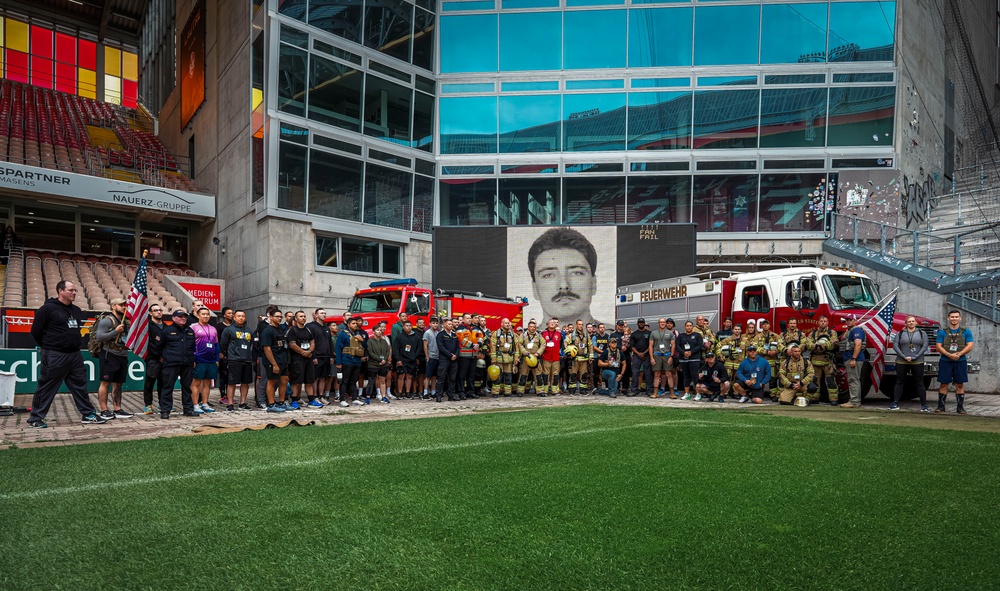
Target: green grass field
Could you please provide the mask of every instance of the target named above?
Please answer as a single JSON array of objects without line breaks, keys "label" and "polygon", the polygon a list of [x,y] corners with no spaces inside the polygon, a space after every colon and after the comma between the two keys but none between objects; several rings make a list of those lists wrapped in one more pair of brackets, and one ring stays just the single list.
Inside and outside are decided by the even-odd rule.
[{"label": "green grass field", "polygon": [[1000,436],[993,434],[830,423],[729,411],[593,406],[63,447],[0,451],[0,589],[613,589],[995,589],[1000,583],[1000,512],[998,508]]}]

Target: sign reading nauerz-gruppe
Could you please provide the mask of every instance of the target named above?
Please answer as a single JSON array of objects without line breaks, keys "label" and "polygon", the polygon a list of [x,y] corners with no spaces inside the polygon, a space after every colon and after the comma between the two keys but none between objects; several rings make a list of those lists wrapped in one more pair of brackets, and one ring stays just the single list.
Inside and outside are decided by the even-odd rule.
[{"label": "sign reading nauerz-gruppe", "polygon": [[5,162],[0,162],[0,188],[13,189],[35,193],[66,197],[104,204],[111,204],[128,207],[137,212],[148,211],[166,214],[180,214],[211,218],[215,216],[215,200],[214,196],[121,181]]}]

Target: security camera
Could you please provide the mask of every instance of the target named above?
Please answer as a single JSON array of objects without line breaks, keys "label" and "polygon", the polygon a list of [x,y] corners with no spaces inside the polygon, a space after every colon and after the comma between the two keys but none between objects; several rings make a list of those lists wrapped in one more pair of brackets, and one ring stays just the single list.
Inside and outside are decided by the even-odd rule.
[{"label": "security camera", "polygon": [[212,239],[212,243],[217,246],[220,244],[220,241],[218,237],[213,237]]}]

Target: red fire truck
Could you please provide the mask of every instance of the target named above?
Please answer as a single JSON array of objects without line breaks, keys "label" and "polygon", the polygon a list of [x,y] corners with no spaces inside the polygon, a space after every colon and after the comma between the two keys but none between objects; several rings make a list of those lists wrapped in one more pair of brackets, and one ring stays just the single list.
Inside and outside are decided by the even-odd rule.
[{"label": "red fire truck", "polygon": [[[495,330],[500,327],[502,319],[509,318],[515,328],[523,323],[523,309],[528,303],[522,299],[486,296],[480,293],[446,292],[440,289],[433,293],[429,288],[419,286],[414,278],[403,279],[372,282],[368,288],[358,290],[351,299],[348,310],[354,316],[362,316],[365,329],[370,332],[377,323],[385,321],[390,329],[398,321],[400,313],[406,313],[415,326],[419,318],[429,325],[430,316],[447,317],[459,317],[466,313],[486,316],[488,329]],[[343,315],[327,316],[326,322],[343,322]]]},{"label": "red fire truck", "polygon": [[[845,268],[807,266],[748,273],[716,272],[621,287],[617,290],[616,315],[634,325],[635,318],[644,317],[655,326],[656,317],[674,317],[680,331],[685,320],[694,320],[697,315],[705,316],[714,332],[718,330],[724,319],[731,318],[737,324],[755,323],[759,327],[763,320],[769,320],[773,331],[783,332],[788,319],[796,317],[800,331],[809,332],[818,326],[818,318],[822,315],[829,319],[830,327],[843,336],[848,316],[873,315],[873,309],[882,299],[874,282],[862,272]],[[879,390],[890,396],[895,385],[895,355],[890,346]],[[937,371],[938,353],[932,352],[925,357],[925,382],[928,386]],[[917,316],[918,327],[934,342],[939,325],[936,321]],[[870,364],[866,363],[862,371],[862,392],[866,395],[871,388]],[[908,314],[896,311],[893,322],[893,335],[903,328]],[[969,362],[970,372],[978,372],[978,363]],[[842,363],[842,355],[838,355],[838,365]],[[846,390],[846,378],[841,383]]]}]

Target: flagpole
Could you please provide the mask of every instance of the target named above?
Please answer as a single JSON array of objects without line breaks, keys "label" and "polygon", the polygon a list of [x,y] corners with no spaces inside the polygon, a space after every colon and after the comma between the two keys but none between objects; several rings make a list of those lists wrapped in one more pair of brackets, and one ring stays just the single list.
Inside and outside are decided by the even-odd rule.
[{"label": "flagpole", "polygon": [[[124,315],[123,313],[122,319],[119,325],[120,326],[124,326],[124,324],[127,318],[128,314],[128,310],[126,307],[126,311]],[[143,252],[142,256],[142,260],[143,260],[147,257],[148,253],[148,249],[144,249]]]}]

